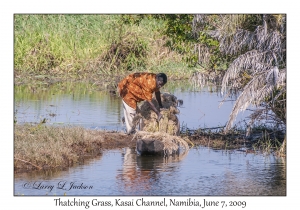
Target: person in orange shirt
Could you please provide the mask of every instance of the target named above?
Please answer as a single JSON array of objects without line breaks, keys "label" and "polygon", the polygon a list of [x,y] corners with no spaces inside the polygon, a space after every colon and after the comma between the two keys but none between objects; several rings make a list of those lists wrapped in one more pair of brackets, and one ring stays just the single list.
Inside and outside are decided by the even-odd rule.
[{"label": "person in orange shirt", "polygon": [[167,76],[163,73],[156,74],[152,73],[134,73],[127,76],[126,78],[119,82],[118,87],[118,91],[122,99],[125,120],[127,133],[130,134],[136,132],[133,126],[132,121],[136,113],[137,103],[145,100],[149,103],[152,110],[156,113],[158,117],[158,122],[162,117],[159,110],[157,110],[152,102],[152,96],[154,92],[160,108],[163,108],[161,100],[160,88],[164,86],[167,82]]}]

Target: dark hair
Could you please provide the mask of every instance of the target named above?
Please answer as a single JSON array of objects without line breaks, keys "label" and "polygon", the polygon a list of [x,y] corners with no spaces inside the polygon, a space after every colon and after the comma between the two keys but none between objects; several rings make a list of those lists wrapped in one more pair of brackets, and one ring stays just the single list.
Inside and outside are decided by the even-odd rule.
[{"label": "dark hair", "polygon": [[162,73],[160,73],[156,75],[157,79],[159,77],[163,78],[164,85],[165,84],[167,83],[167,78],[166,74]]}]

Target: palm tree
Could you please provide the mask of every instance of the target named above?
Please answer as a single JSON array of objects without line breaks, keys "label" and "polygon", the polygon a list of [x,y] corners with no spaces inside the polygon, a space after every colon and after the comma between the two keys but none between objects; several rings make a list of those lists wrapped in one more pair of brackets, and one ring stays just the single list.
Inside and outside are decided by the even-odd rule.
[{"label": "palm tree", "polygon": [[198,26],[208,24],[212,26],[205,32],[219,42],[219,50],[225,56],[231,56],[233,60],[226,71],[222,81],[222,93],[229,92],[228,87],[233,88],[238,88],[242,91],[236,101],[225,128],[225,133],[231,128],[236,117],[239,112],[246,109],[251,105],[255,105],[258,107],[264,107],[264,109],[257,109],[251,116],[250,127],[253,122],[261,117],[264,112],[270,114],[271,109],[274,122],[285,127],[286,123],[286,15],[282,14],[252,15],[244,15],[237,14],[233,15],[195,15],[193,24],[194,34],[204,29]]}]

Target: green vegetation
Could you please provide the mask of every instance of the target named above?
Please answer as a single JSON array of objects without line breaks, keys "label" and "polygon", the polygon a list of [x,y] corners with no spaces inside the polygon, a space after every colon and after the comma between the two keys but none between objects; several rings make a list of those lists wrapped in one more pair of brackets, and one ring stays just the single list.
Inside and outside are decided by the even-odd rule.
[{"label": "green vegetation", "polygon": [[14,56],[15,84],[34,84],[37,86],[43,86],[54,83],[58,81],[75,80],[85,80],[102,83],[98,85],[100,86],[111,82],[113,84],[120,80],[120,76],[127,74],[132,71],[166,72],[172,78],[176,79],[181,78],[189,78],[193,70],[183,63],[181,54],[171,50],[166,45],[168,38],[161,33],[165,26],[165,21],[151,18],[147,18],[139,19],[138,23],[131,24],[129,20],[135,16],[118,15],[29,15],[17,14],[14,18]]}]

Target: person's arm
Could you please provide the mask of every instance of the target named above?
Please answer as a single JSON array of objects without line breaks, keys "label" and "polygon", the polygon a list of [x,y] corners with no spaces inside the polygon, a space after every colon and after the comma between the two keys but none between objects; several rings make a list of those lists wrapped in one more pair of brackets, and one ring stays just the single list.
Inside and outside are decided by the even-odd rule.
[{"label": "person's arm", "polygon": [[155,92],[156,99],[158,102],[160,108],[163,108],[161,100],[161,95],[160,91],[156,91],[158,92]]},{"label": "person's arm", "polygon": [[159,122],[162,117],[162,115],[161,115],[159,110],[157,110],[152,102],[153,101],[148,101],[148,103],[149,103],[152,110],[156,113],[158,117],[157,121]]}]

